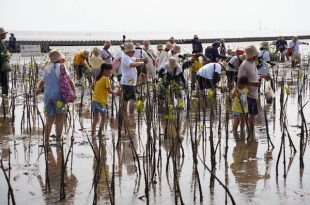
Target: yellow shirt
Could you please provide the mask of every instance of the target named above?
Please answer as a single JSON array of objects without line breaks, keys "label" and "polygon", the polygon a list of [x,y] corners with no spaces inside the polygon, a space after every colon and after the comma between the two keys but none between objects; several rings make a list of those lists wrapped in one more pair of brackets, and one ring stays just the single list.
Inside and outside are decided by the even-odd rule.
[{"label": "yellow shirt", "polygon": [[99,80],[95,82],[94,90],[93,94],[93,98],[92,100],[96,102],[103,103],[104,105],[108,105],[108,98],[109,92],[108,92],[110,88],[110,81],[108,77],[104,76],[102,76]]},{"label": "yellow shirt", "polygon": [[101,68],[101,66],[104,62],[102,58],[100,57],[92,56],[94,57],[91,57],[90,62],[91,66],[93,67],[91,68]]},{"label": "yellow shirt", "polygon": [[239,98],[239,96],[240,94],[240,97],[243,107],[245,113],[248,113],[248,108],[247,97],[247,93],[250,91],[246,88],[242,89],[238,89],[239,94],[238,96],[238,93],[236,92],[235,91],[235,96],[233,96],[233,100],[232,109],[233,112],[243,113]]},{"label": "yellow shirt", "polygon": [[201,64],[200,60],[194,60],[192,65],[191,70],[193,72],[198,72],[198,71],[202,66],[202,62]]},{"label": "yellow shirt", "polygon": [[83,65],[85,61],[85,57],[83,56],[81,51],[78,52],[74,55],[73,62],[74,65]]}]

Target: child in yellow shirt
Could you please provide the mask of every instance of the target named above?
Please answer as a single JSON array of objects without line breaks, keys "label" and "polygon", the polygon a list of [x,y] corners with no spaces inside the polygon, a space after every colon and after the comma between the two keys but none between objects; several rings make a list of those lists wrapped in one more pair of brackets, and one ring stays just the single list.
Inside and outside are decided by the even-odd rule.
[{"label": "child in yellow shirt", "polygon": [[244,119],[248,112],[247,93],[249,92],[247,87],[249,83],[248,77],[244,76],[240,78],[239,78],[237,83],[231,92],[231,97],[233,100],[232,107],[232,111],[234,119],[233,124],[233,130],[234,134],[236,134],[238,129],[239,124],[240,124],[241,132],[244,132],[244,125],[245,121]]},{"label": "child in yellow shirt", "polygon": [[94,116],[94,118],[92,124],[92,130],[91,135],[94,137],[97,124],[100,122],[99,131],[98,130],[98,135],[100,135],[103,129],[104,123],[105,123],[108,104],[108,95],[110,94],[115,95],[119,95],[119,93],[115,91],[111,91],[110,82],[109,78],[112,74],[112,65],[110,64],[103,63],[101,66],[100,71],[93,85],[93,93],[91,107],[92,105],[92,112]]},{"label": "child in yellow shirt", "polygon": [[200,60],[198,55],[197,54],[193,54],[192,59],[193,59],[193,63],[191,67],[191,88],[194,89],[195,89],[195,87],[197,78],[196,76],[198,75],[196,75],[198,71],[202,66],[202,62]]}]

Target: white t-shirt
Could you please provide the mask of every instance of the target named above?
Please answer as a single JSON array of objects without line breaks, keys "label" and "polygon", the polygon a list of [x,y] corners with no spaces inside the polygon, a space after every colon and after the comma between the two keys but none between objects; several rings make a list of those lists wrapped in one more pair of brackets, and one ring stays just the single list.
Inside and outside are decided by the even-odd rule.
[{"label": "white t-shirt", "polygon": [[134,67],[130,67],[130,64],[134,62],[135,61],[126,54],[125,53],[122,57],[121,62],[121,68],[122,72],[121,83],[122,85],[126,85],[135,86],[137,81],[137,69]]},{"label": "white t-shirt", "polygon": [[263,61],[262,66],[256,71],[258,71],[258,75],[265,75],[269,74],[269,71],[267,62],[271,61],[270,60],[270,55],[269,51],[263,50],[261,50],[258,56],[259,57],[261,57]]},{"label": "white t-shirt", "polygon": [[302,44],[301,42],[297,40],[296,42],[291,41],[289,44],[288,48],[289,46],[289,48],[293,48],[293,54],[300,54],[299,46]]},{"label": "white t-shirt", "polygon": [[221,65],[217,63],[210,63],[208,64],[207,64],[202,67],[201,67],[197,73],[197,75],[207,79],[212,80],[213,78],[213,72],[216,72],[220,74],[221,72]]},{"label": "white t-shirt", "polygon": [[148,56],[146,52],[142,49],[135,49],[135,53],[134,53],[133,57],[138,58],[147,58]]},{"label": "white t-shirt", "polygon": [[112,64],[112,56],[111,55],[107,50],[103,49],[101,51],[101,56],[107,65],[108,64]]},{"label": "white t-shirt", "polygon": [[162,69],[164,70],[163,74],[169,73],[171,76],[176,76],[182,73],[183,71],[183,70],[179,64],[178,63],[176,68],[169,68],[169,62],[167,62],[162,66],[161,70]]},{"label": "white t-shirt", "polygon": [[230,59],[229,63],[233,65],[234,67],[235,68],[230,67],[228,63],[228,65],[226,69],[226,71],[238,71],[240,64],[241,64],[238,56],[234,56]]},{"label": "white t-shirt", "polygon": [[[123,55],[125,55],[123,51],[119,51],[116,55],[114,59],[115,60],[119,60],[121,62]],[[122,64],[120,64],[118,71],[117,69],[117,73],[118,75],[122,74]]]}]

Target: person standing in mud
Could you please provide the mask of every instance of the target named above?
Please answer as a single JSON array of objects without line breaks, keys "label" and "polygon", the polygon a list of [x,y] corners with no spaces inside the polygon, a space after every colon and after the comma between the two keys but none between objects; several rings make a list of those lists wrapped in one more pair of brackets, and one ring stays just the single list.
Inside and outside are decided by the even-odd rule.
[{"label": "person standing in mud", "polygon": [[0,81],[2,89],[2,93],[3,95],[7,95],[8,93],[9,84],[8,81],[8,72],[2,70],[2,66],[6,63],[9,62],[9,53],[5,45],[4,41],[8,32],[3,29],[5,28],[0,28]]},{"label": "person standing in mud", "polygon": [[220,42],[219,53],[224,56],[226,55],[226,50],[225,41],[226,40],[222,39],[218,42]]},{"label": "person standing in mud", "polygon": [[[67,110],[67,105],[62,100],[60,92],[60,82],[59,82],[61,66],[65,66],[64,64],[65,60],[63,54],[56,50],[52,50],[49,52],[50,64],[43,70],[43,76],[41,80],[35,93],[38,96],[44,88],[44,111],[46,116],[47,116],[46,120],[45,135],[46,144],[49,145],[49,137],[51,132],[52,126],[55,121],[56,125],[56,139],[58,142],[61,138],[63,129],[65,114]],[[75,93],[75,88],[71,79],[70,84]],[[68,73],[67,69],[65,68],[66,72]]]},{"label": "person standing in mud", "polygon": [[105,63],[110,64],[112,65],[113,57],[109,50],[109,49],[111,46],[111,41],[105,41],[103,49],[101,51],[101,56]]},{"label": "person standing in mud", "polygon": [[247,96],[248,108],[249,118],[248,116],[249,132],[250,136],[253,140],[254,134],[254,121],[255,117],[258,113],[258,101],[257,103],[258,95],[258,86],[260,86],[260,84],[256,65],[255,63],[259,54],[259,53],[255,46],[253,45],[252,45],[245,48],[246,58],[246,60],[242,62],[242,63],[239,68],[238,75],[238,79],[239,79],[244,76],[248,77],[249,83],[249,92]]},{"label": "person standing in mud", "polygon": [[272,44],[276,45],[277,52],[278,50],[280,53],[280,58],[281,62],[284,62],[285,60],[286,55],[287,51],[287,49],[288,45],[286,40],[281,36],[280,36],[277,41]]},{"label": "person standing in mud", "polygon": [[209,59],[211,63],[212,62],[217,62],[218,59],[224,59],[224,61],[227,57],[224,55],[219,54],[219,51],[218,50],[221,45],[222,44],[218,41],[217,41],[213,43],[212,46],[207,47],[205,50],[205,57]]},{"label": "person standing in mud", "polygon": [[11,52],[16,52],[16,38],[14,34],[12,33],[10,33],[9,44],[10,53]]},{"label": "person standing in mud", "polygon": [[202,54],[203,52],[202,42],[200,41],[197,34],[195,34],[193,39],[192,40],[192,54]]},{"label": "person standing in mud", "polygon": [[308,43],[307,43],[299,41],[297,36],[295,36],[291,39],[293,40],[289,43],[289,46],[288,46],[291,51],[289,55],[291,55],[291,64],[292,68],[296,68],[294,67],[299,64],[301,60],[301,55],[300,51],[299,46],[303,44],[308,45],[310,44]]},{"label": "person standing in mud", "polygon": [[[73,60],[73,64],[76,74],[76,79],[78,80],[77,85],[80,86],[82,85],[82,83],[81,81],[83,76],[83,72],[86,75],[87,75],[88,67],[90,65],[89,60],[89,55],[90,55],[89,51],[85,50],[81,51],[78,51],[74,56]],[[90,76],[87,76],[88,77],[90,78]]]},{"label": "person standing in mud", "polygon": [[135,111],[134,110],[134,104],[136,99],[135,92],[135,87],[137,83],[137,71],[136,67],[143,66],[144,62],[140,61],[138,62],[131,58],[134,56],[135,52],[135,47],[133,43],[125,43],[124,46],[124,53],[122,57],[121,63],[122,73],[121,81],[120,83],[122,86],[124,104],[124,112],[127,112],[128,105],[131,112]]}]

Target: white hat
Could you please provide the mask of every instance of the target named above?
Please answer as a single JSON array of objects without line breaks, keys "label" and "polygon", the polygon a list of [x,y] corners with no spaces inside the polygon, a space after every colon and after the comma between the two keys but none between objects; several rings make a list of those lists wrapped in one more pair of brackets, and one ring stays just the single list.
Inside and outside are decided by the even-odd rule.
[{"label": "white hat", "polygon": [[5,28],[0,27],[0,35],[3,34],[9,33],[3,29]]},{"label": "white hat", "polygon": [[128,52],[134,52],[135,51],[135,47],[133,43],[125,43],[124,45],[126,54]]},{"label": "white hat", "polygon": [[260,54],[259,53],[255,46],[254,45],[250,45],[252,46],[249,46],[245,48],[246,58],[249,59],[253,59],[251,58],[256,57]]}]

